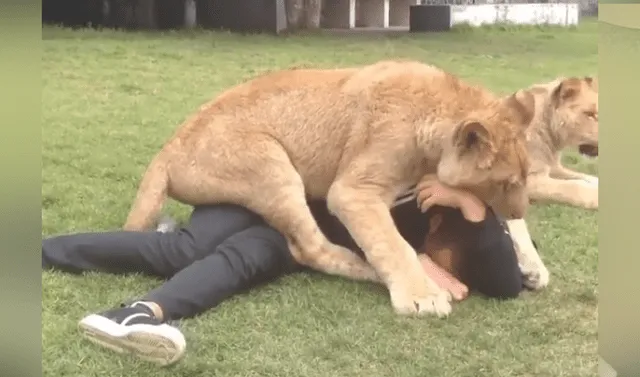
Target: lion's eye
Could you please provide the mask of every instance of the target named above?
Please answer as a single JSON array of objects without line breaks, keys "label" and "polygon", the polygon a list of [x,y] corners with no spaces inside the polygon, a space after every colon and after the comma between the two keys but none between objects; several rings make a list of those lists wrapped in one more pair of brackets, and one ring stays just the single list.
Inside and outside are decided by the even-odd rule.
[{"label": "lion's eye", "polygon": [[512,189],[519,184],[518,178],[515,176],[513,176],[509,178],[502,183],[504,191],[508,191]]},{"label": "lion's eye", "polygon": [[585,112],[585,115],[590,118],[594,120],[598,120],[598,114],[592,111],[589,111]]}]

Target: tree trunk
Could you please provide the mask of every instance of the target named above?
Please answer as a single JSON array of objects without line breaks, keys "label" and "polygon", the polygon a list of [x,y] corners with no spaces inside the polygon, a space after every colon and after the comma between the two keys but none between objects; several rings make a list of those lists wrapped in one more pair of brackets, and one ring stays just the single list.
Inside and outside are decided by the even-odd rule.
[{"label": "tree trunk", "polygon": [[289,30],[297,30],[303,28],[305,23],[304,0],[285,0],[287,22]]},{"label": "tree trunk", "polygon": [[190,29],[196,27],[197,23],[196,17],[197,17],[196,3],[195,0],[184,0],[184,24],[185,28]]},{"label": "tree trunk", "polygon": [[322,0],[305,0],[305,28],[311,30],[315,30],[320,28],[321,21],[322,7]]}]

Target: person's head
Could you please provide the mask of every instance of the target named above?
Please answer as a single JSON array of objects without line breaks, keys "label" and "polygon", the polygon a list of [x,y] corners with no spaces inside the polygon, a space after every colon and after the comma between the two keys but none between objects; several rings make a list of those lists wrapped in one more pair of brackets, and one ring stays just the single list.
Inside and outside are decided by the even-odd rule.
[{"label": "person's head", "polygon": [[534,99],[529,93],[519,92],[495,102],[458,124],[452,135],[451,142],[443,147],[443,153],[438,168],[438,177],[441,182],[450,186],[467,189],[490,206],[498,213],[507,219],[523,217],[529,204],[526,188],[529,161],[527,152],[525,131],[534,115]]}]

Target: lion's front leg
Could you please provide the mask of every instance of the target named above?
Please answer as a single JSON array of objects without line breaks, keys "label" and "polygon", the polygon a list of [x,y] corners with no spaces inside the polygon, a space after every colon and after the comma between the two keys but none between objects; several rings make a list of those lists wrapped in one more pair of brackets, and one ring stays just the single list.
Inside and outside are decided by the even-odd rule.
[{"label": "lion's front leg", "polygon": [[390,213],[389,207],[382,195],[372,190],[350,185],[346,182],[338,180],[331,187],[327,199],[329,209],[343,223],[362,250],[380,278],[389,290],[392,304],[398,314],[434,314],[440,317],[448,315],[452,310],[450,302],[451,296],[426,275],[413,248],[400,235]]},{"label": "lion's front leg", "polygon": [[598,177],[594,176],[588,174],[575,171],[564,166],[560,163],[558,163],[550,169],[550,174],[551,178],[554,178],[568,180],[580,180],[588,182],[593,185],[598,186]]},{"label": "lion's front leg", "polygon": [[549,177],[530,177],[527,186],[530,198],[536,200],[544,200],[567,204],[588,209],[598,209],[599,196],[598,195],[598,186],[583,180],[566,180],[556,179]]},{"label": "lion's front leg", "polygon": [[512,220],[507,220],[506,224],[515,247],[519,266],[523,276],[524,281],[524,285],[533,290],[538,290],[546,287],[549,283],[550,275],[532,241],[531,237],[524,219],[516,219]]}]

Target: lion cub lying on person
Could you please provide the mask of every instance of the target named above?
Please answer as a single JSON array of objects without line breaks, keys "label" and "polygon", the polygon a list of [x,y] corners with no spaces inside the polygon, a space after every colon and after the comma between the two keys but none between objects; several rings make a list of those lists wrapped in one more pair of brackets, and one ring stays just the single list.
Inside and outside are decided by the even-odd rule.
[{"label": "lion cub lying on person", "polygon": [[[528,166],[524,132],[533,114],[533,99],[526,94],[500,98],[480,87],[471,85],[435,67],[411,61],[385,61],[359,68],[284,70],[267,74],[225,91],[186,121],[155,157],[144,174],[134,203],[124,228],[128,230],[142,230],[151,226],[168,196],[186,204],[194,205],[226,202],[241,205],[259,214],[276,229],[286,236],[295,258],[302,264],[325,273],[383,282],[389,289],[392,304],[397,313],[446,315],[451,312],[450,296],[425,275],[414,251],[396,229],[389,210],[396,197],[417,183],[425,173],[435,173],[444,184],[468,189],[507,218],[522,218],[529,203],[525,188]],[[366,255],[369,264],[353,253],[328,241],[313,218],[306,202],[308,198],[326,198],[329,209],[345,226]]]}]

